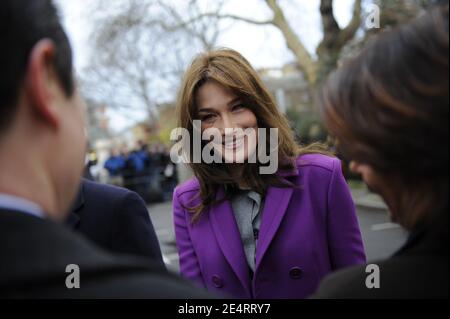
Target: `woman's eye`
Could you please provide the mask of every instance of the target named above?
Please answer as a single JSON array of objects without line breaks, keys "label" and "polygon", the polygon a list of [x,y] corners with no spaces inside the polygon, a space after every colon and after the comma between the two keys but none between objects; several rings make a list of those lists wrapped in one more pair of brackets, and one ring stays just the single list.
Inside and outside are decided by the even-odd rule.
[{"label": "woman's eye", "polygon": [[211,115],[205,115],[202,119],[202,121],[209,122],[210,122],[214,119],[214,115],[210,114]]},{"label": "woman's eye", "polygon": [[238,105],[234,106],[232,110],[235,111],[239,111],[245,109],[245,106],[243,105]]}]

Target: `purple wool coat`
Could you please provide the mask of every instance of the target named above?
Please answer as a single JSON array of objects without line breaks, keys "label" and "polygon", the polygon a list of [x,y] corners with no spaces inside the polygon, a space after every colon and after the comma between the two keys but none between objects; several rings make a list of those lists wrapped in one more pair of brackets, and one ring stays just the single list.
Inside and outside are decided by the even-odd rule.
[{"label": "purple wool coat", "polygon": [[[256,249],[256,270],[251,280],[238,226],[229,200],[205,209],[199,221],[193,224],[191,220],[191,214],[183,207],[192,207],[200,203],[200,199],[191,200],[199,193],[199,181],[194,178],[177,187],[174,193],[173,208],[177,246],[180,258],[180,271],[182,276],[197,283],[214,293],[239,299],[290,299],[305,298],[314,293],[320,282],[330,272],[346,267],[365,263],[365,253],[354,205],[348,186],[342,174],[341,164],[338,159],[317,154],[300,156],[297,160],[297,169],[293,172],[279,172],[279,176],[288,177],[298,185],[299,189],[270,187],[266,193],[258,242]],[[217,198],[223,198],[224,190],[220,189],[217,194]]]}]

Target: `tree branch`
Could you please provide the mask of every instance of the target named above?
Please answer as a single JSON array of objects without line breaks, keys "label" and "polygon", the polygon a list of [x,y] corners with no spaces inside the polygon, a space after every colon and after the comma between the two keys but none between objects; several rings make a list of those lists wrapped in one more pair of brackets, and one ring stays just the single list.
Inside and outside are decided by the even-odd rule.
[{"label": "tree branch", "polygon": [[187,28],[192,24],[202,19],[210,17],[220,19],[230,19],[256,25],[270,25],[275,22],[272,20],[259,21],[248,18],[230,14],[220,14],[217,12],[209,12],[207,13],[203,13],[196,16],[190,19],[184,21],[180,21],[176,24],[172,25],[169,25],[162,21],[158,20],[153,20],[152,24],[153,23],[157,23],[167,31],[172,32],[180,29]]},{"label": "tree branch", "polygon": [[352,19],[345,29],[341,30],[333,14],[333,0],[321,0],[321,4],[320,8],[322,20],[324,36],[320,44],[317,49],[317,53],[319,57],[318,73],[317,74],[319,83],[324,80],[331,70],[335,68],[340,56],[342,48],[354,37],[361,23],[361,0],[355,0]]},{"label": "tree branch", "polygon": [[316,81],[316,66],[315,62],[306,48],[292,28],[277,1],[278,0],[265,0],[268,6],[272,11],[274,13],[273,24],[275,26],[281,31],[286,41],[288,47],[294,54],[296,58],[296,61],[302,71],[305,75],[310,85],[314,85]]},{"label": "tree branch", "polygon": [[322,55],[323,53],[338,47],[339,37],[341,33],[341,30],[334,16],[333,4],[333,0],[321,0],[320,7],[320,12],[322,21],[323,37],[321,42],[317,49],[318,54]]},{"label": "tree branch", "polygon": [[207,13],[203,15],[206,16],[211,16],[215,17],[219,19],[231,19],[244,22],[247,23],[257,25],[270,25],[274,24],[274,20],[273,19],[265,20],[255,20],[253,19],[240,16],[231,14],[225,14],[211,13]]},{"label": "tree branch", "polygon": [[342,30],[340,35],[339,38],[339,42],[344,43],[344,44],[351,40],[355,35],[361,25],[362,4],[362,0],[355,0],[353,11],[353,15],[351,20],[347,26]]}]

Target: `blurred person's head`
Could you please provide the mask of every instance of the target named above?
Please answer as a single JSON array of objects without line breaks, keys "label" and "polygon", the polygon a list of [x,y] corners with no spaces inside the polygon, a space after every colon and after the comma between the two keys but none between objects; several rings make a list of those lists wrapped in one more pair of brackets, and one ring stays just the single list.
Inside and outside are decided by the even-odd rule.
[{"label": "blurred person's head", "polygon": [[[293,133],[286,119],[279,110],[273,98],[257,72],[245,58],[237,52],[229,49],[219,49],[199,55],[193,62],[186,72],[179,96],[178,107],[178,113],[179,127],[187,130],[191,135],[190,153],[193,158],[193,142],[194,130],[198,130],[202,133],[211,128],[215,129],[222,137],[222,145],[216,145],[219,155],[225,160],[221,163],[195,163],[190,158],[190,165],[200,184],[203,204],[195,209],[196,215],[200,214],[203,208],[214,203],[215,195],[218,186],[231,186],[227,189],[238,188],[240,182],[245,181],[246,187],[263,194],[270,185],[284,185],[276,174],[261,175],[259,169],[261,165],[258,161],[251,163],[248,159],[258,148],[258,128],[267,130],[267,141],[266,150],[270,150],[270,128],[278,128],[278,147],[275,151],[280,164],[279,169],[290,170],[294,169],[295,159],[302,151],[295,141]],[[252,130],[257,134],[227,139],[227,132],[242,131],[247,129]],[[201,120],[201,128],[194,127],[194,120]],[[230,154],[228,159],[226,150],[231,150]],[[243,154],[238,162],[238,154]]]},{"label": "blurred person's head", "polygon": [[118,149],[114,148],[110,150],[110,157],[116,157],[120,155],[120,153]]},{"label": "blurred person's head", "polygon": [[146,150],[148,148],[148,144],[145,142],[141,140],[139,140],[138,143],[137,147],[141,150]]},{"label": "blurred person's head", "polygon": [[165,151],[165,145],[163,143],[159,142],[158,141],[157,147],[158,153],[164,153]]},{"label": "blurred person's head", "polygon": [[323,89],[320,98],[325,121],[331,133],[337,138],[339,150],[346,158],[352,160],[351,169],[360,174],[371,189],[383,196],[390,209],[393,220],[410,230],[425,224],[433,219],[435,214],[448,214],[449,134],[449,26],[448,5],[443,8],[437,8],[407,25],[380,35],[357,57],[349,62],[332,74]]},{"label": "blurred person's head", "polygon": [[125,156],[128,152],[128,146],[126,145],[122,145],[119,150],[120,155]]},{"label": "blurred person's head", "polygon": [[84,126],[84,105],[75,87],[72,71],[72,56],[69,41],[61,25],[55,8],[50,0],[5,0],[0,3],[0,40],[2,44],[0,57],[0,191],[31,200],[40,205],[52,219],[62,219],[77,191],[83,168],[86,144]]}]

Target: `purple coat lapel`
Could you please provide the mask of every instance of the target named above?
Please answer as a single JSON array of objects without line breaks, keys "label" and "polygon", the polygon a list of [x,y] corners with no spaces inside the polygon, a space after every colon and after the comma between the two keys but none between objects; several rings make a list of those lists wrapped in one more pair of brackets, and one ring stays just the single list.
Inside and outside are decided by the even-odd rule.
[{"label": "purple coat lapel", "polygon": [[[289,205],[293,192],[293,188],[289,188],[269,187],[266,196],[264,204],[260,234],[260,240],[256,248],[256,268],[257,270],[283,219]],[[293,171],[283,171],[281,170],[277,173],[278,177],[283,178],[291,177],[300,175],[296,164]]]},{"label": "purple coat lapel", "polygon": [[[214,213],[210,214],[210,218],[213,230],[222,252],[234,271],[248,295],[250,298],[251,294],[249,285],[250,281],[247,262],[239,230],[232,209],[230,201],[224,201],[224,202],[214,207]],[[222,188],[220,188],[217,194],[217,198],[220,199],[224,197],[224,192]]]},{"label": "purple coat lapel", "polygon": [[291,188],[282,188],[270,187],[267,192],[263,212],[260,233],[260,240],[256,248],[256,268],[257,270],[265,254],[277,231],[284,217],[294,190]]}]

